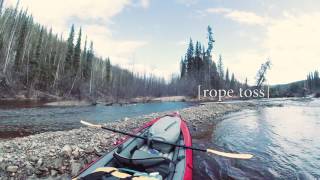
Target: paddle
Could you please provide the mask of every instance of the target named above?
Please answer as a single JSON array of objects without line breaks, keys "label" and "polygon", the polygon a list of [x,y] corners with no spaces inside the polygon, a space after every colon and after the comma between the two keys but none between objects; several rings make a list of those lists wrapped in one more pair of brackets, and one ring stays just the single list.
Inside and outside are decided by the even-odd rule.
[{"label": "paddle", "polygon": [[[214,154],[225,157],[237,159],[249,159],[253,157],[253,155],[249,154],[243,154],[231,153],[223,152],[212,149],[205,149],[182,145],[166,142],[154,139],[151,139],[151,141],[159,143],[161,143],[178,147],[180,147],[197,151],[200,151]],[[91,127],[99,128],[103,129],[117,133],[123,134],[129,136],[146,140],[148,140],[148,138],[146,137],[133,134],[125,132],[119,130],[113,129],[100,125],[93,124],[82,120],[80,122],[84,125]]]}]

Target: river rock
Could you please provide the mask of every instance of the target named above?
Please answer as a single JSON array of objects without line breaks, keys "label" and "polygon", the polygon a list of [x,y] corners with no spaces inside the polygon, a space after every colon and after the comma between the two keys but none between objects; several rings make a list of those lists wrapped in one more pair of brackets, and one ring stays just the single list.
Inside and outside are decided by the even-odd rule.
[{"label": "river rock", "polygon": [[8,172],[13,173],[17,172],[17,171],[19,167],[17,166],[8,166],[6,169]]},{"label": "river rock", "polygon": [[50,175],[52,176],[56,176],[58,173],[59,172],[53,169],[50,171]]},{"label": "river rock", "polygon": [[85,153],[90,154],[94,152],[96,150],[94,148],[90,147],[89,147],[85,149]]},{"label": "river rock", "polygon": [[[11,175],[15,173],[15,179],[24,179],[33,174],[37,174],[45,179],[50,175],[54,179],[70,179],[71,174],[76,175],[84,163],[89,163],[96,159],[98,154],[101,155],[107,150],[112,148],[113,144],[116,140],[121,140],[123,136],[116,133],[111,133],[101,130],[83,127],[82,128],[64,131],[48,132],[28,136],[0,142],[0,176],[4,175],[4,179],[12,179]],[[200,118],[203,123],[207,121],[213,121],[215,116],[220,116],[227,112],[248,108],[246,104],[233,105],[229,107],[224,104],[211,103],[207,103],[202,106],[196,106],[180,110],[180,114],[188,123],[193,128],[199,131],[202,129],[199,122]],[[107,127],[122,129],[131,132],[135,129],[140,127],[145,123],[156,117],[162,116],[170,112],[160,112],[138,117],[131,117],[128,121],[120,120],[106,123]],[[7,166],[16,166],[12,172],[7,171]],[[18,147],[15,149],[13,148],[15,143]],[[20,157],[27,157],[25,160]],[[45,170],[40,171],[39,169]]]},{"label": "river rock", "polygon": [[75,159],[79,158],[80,154],[80,149],[76,147],[72,153],[72,154]]},{"label": "river rock", "polygon": [[62,148],[62,152],[69,156],[71,156],[72,151],[72,147],[70,145],[66,145]]},{"label": "river rock", "polygon": [[71,161],[71,175],[73,176],[77,175],[81,168],[81,164],[80,163],[75,161]]},{"label": "river rock", "polygon": [[60,169],[62,167],[63,163],[63,160],[60,156],[59,158],[55,159],[53,163],[53,168],[56,169]]},{"label": "river rock", "polygon": [[43,159],[41,157],[37,162],[36,166],[39,167],[41,167],[43,163]]}]

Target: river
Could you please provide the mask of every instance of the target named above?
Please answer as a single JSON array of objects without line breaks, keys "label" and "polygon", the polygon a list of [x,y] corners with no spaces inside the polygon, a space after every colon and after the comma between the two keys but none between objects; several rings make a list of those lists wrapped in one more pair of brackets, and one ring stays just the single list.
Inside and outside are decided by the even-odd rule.
[{"label": "river", "polygon": [[234,160],[213,156],[209,156],[199,153],[195,153],[196,173],[197,179],[320,179],[320,138],[319,134],[320,128],[320,100],[307,101],[285,100],[278,100],[270,103],[279,104],[279,102],[284,103],[283,107],[266,107],[253,110],[246,110],[239,112],[229,114],[221,118],[213,128],[212,132],[206,140],[202,139],[196,141],[200,146],[213,147],[229,151],[242,152],[248,152],[254,155],[254,158],[247,160]]},{"label": "river", "polygon": [[[227,114],[218,119],[212,119],[212,124],[202,127],[207,131],[200,137],[193,136],[193,142],[195,146],[216,148],[225,151],[243,152],[253,154],[254,158],[247,160],[237,160],[220,157],[199,152],[194,152],[194,179],[208,180],[213,179],[320,179],[320,103],[320,99],[272,99],[264,102],[264,106],[249,110],[244,110],[237,112]],[[27,135],[47,131],[62,130],[76,128],[80,126],[79,119],[87,119],[101,123],[115,120],[126,117],[130,117],[164,111],[173,111],[193,105],[188,103],[180,102],[164,102],[162,103],[139,104],[124,106],[111,106],[109,107],[100,105],[83,107],[49,107],[37,106],[0,109],[0,129],[2,138]],[[239,100],[225,103],[241,103]],[[265,104],[271,105],[266,107]]]},{"label": "river", "polygon": [[174,111],[194,105],[192,103],[182,102],[169,102],[145,103],[131,104],[123,106],[118,105],[110,106],[99,105],[94,106],[68,107],[49,107],[43,106],[43,102],[38,103],[32,102],[17,103],[16,101],[0,106],[0,138],[9,138],[29,135],[44,132],[51,131],[66,130],[81,127],[80,120],[89,120],[92,122],[103,123],[128,117],[128,118],[157,112],[168,111]]}]

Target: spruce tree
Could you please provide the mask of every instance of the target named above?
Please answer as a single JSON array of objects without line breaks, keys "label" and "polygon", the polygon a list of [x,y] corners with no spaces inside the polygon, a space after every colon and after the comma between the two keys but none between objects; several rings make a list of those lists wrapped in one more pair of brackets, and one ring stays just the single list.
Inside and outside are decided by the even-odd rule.
[{"label": "spruce tree", "polygon": [[226,74],[225,81],[225,85],[228,89],[229,88],[230,82],[229,71],[227,67]]},{"label": "spruce tree", "polygon": [[81,28],[80,28],[78,37],[76,45],[74,51],[73,70],[74,72],[72,73],[76,74],[79,69],[80,65],[81,51],[81,40],[82,32]]},{"label": "spruce tree", "polygon": [[30,83],[31,83],[35,81],[39,78],[40,69],[41,53],[42,42],[43,40],[44,28],[42,27],[38,38],[36,46],[35,53],[33,57],[29,62],[30,70]]},{"label": "spruce tree", "polygon": [[184,78],[184,77],[186,73],[186,65],[185,61],[183,57],[181,57],[180,66],[180,78]]},{"label": "spruce tree", "polygon": [[219,58],[217,67],[219,75],[221,78],[222,79],[224,79],[224,68],[222,60],[222,56],[220,55],[219,54]]},{"label": "spruce tree", "polygon": [[231,89],[235,89],[236,83],[235,77],[233,72],[231,78],[230,83],[230,87]]},{"label": "spruce tree", "polygon": [[85,61],[86,66],[84,70],[85,73],[84,74],[85,76],[84,77],[85,79],[89,79],[91,75],[92,66],[92,62],[94,57],[93,44],[93,42],[91,41],[89,50],[88,51],[86,54],[87,58],[86,56],[86,63]]},{"label": "spruce tree", "polygon": [[107,83],[109,83],[111,79],[111,65],[110,58],[107,58],[105,65],[106,63],[106,73],[105,78]]},{"label": "spruce tree", "polygon": [[193,73],[194,69],[194,46],[191,38],[190,37],[189,45],[187,51],[186,57],[187,63],[187,72],[190,77]]},{"label": "spruce tree", "polygon": [[65,62],[65,71],[70,71],[72,67],[72,62],[74,55],[74,25],[72,25],[69,35],[69,37],[67,41],[67,52]]},{"label": "spruce tree", "polygon": [[195,55],[194,59],[195,69],[199,72],[202,67],[201,51],[201,47],[200,42],[197,41],[196,43],[195,50]]},{"label": "spruce tree", "polygon": [[208,56],[211,56],[212,48],[213,50],[213,44],[215,41],[213,37],[213,32],[211,27],[209,25],[207,29],[208,37],[208,45],[207,52],[206,52]]},{"label": "spruce tree", "polygon": [[26,39],[28,32],[28,21],[29,20],[25,19],[22,26],[18,39],[18,43],[17,45],[15,61],[14,68],[16,72],[20,71],[22,61],[24,57],[23,57],[25,49],[25,45]]}]

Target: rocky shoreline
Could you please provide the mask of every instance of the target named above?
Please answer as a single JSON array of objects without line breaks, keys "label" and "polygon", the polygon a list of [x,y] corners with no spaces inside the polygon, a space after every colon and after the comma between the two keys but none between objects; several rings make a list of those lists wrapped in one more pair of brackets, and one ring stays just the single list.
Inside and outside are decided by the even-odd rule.
[{"label": "rocky shoreline", "polygon": [[[76,175],[79,171],[84,166],[113,148],[115,142],[124,137],[121,135],[97,129],[85,128],[81,128],[67,131],[50,132],[2,141],[0,144],[0,180],[15,179],[19,180],[26,179],[70,179],[72,175]],[[204,103],[198,106],[186,108],[179,111],[181,115],[188,123],[190,129],[193,136],[203,128],[205,123],[214,123],[217,118],[227,113],[237,111],[244,109],[255,108],[262,105],[251,102],[227,103],[211,103]],[[134,118],[127,118],[106,124],[107,126],[121,130],[132,131],[139,127],[143,124],[156,117],[166,114],[166,111],[161,113],[156,113]]]}]

